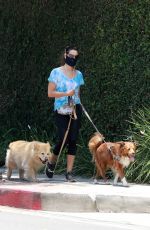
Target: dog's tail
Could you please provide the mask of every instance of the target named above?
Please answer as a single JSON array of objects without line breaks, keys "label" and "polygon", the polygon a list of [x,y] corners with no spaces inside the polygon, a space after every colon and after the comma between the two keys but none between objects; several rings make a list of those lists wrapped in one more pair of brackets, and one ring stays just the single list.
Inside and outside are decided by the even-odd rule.
[{"label": "dog's tail", "polygon": [[104,139],[103,135],[97,132],[95,133],[94,134],[91,138],[88,144],[89,149],[91,153],[93,155],[93,159],[97,148],[103,143]]}]

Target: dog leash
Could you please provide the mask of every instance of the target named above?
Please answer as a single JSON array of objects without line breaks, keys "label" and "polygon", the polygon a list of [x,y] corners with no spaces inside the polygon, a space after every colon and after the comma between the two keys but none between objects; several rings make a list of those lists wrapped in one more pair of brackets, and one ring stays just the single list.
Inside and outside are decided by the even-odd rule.
[{"label": "dog leash", "polygon": [[65,143],[66,139],[67,138],[70,127],[72,118],[72,115],[70,115],[70,117],[67,129],[65,133],[63,141],[59,152],[55,166],[54,171],[55,172],[59,159],[63,148]]},{"label": "dog leash", "polygon": [[58,163],[59,159],[60,156],[65,143],[66,139],[67,138],[71,123],[72,118],[73,119],[76,120],[77,119],[76,110],[75,104],[73,102],[71,97],[69,95],[68,99],[68,103],[72,108],[72,113],[70,114],[70,118],[68,124],[67,130],[66,130],[62,144],[59,152],[55,166],[54,172],[56,168]]},{"label": "dog leash", "polygon": [[93,122],[91,118],[85,108],[82,103],[80,103],[83,111],[84,112],[86,116],[89,120],[95,129],[99,134],[101,134]]},{"label": "dog leash", "polygon": [[[74,119],[75,119],[76,121],[77,117],[75,109],[76,111],[75,106],[76,105],[72,105],[72,109],[73,108],[71,115],[70,113],[70,117],[67,128],[65,133],[61,147],[59,151],[59,152],[54,168],[53,173],[54,173],[58,164],[59,159],[65,143],[66,139],[67,138],[71,123],[71,120]],[[52,172],[49,168],[48,170],[48,166],[46,165],[48,171],[51,172]],[[45,169],[46,171],[46,168]]]},{"label": "dog leash", "polygon": [[[82,109],[84,113],[91,123],[97,132],[98,133],[101,135],[101,134],[93,122],[91,118],[85,108],[81,102],[80,102]],[[96,171],[96,167],[94,163],[94,167],[93,176],[94,177]],[[106,142],[104,140],[103,138],[103,142]]]}]

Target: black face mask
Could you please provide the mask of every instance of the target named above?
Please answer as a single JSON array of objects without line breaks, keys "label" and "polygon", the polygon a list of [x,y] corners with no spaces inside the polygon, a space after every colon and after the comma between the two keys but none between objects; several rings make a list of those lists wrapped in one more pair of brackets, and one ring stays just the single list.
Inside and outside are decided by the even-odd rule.
[{"label": "black face mask", "polygon": [[66,56],[65,63],[70,66],[74,67],[75,66],[77,62],[77,58],[73,58]]}]

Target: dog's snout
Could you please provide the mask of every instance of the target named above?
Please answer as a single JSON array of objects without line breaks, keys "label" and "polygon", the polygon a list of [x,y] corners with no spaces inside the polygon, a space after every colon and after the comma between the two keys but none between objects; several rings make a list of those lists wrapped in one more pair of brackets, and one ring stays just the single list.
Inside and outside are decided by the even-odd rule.
[{"label": "dog's snout", "polygon": [[45,161],[48,161],[48,157],[45,157]]}]

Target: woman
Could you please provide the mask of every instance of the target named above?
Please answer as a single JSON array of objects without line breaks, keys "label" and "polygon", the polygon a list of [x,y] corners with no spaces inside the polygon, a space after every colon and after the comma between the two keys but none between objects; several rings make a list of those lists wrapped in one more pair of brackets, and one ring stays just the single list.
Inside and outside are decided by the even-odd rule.
[{"label": "woman", "polygon": [[68,46],[65,50],[63,57],[63,61],[64,61],[63,65],[59,67],[52,70],[48,79],[49,83],[48,84],[48,98],[55,98],[54,107],[56,124],[58,131],[58,140],[54,148],[52,156],[46,167],[46,175],[50,178],[52,178],[57,160],[67,128],[69,123],[70,117],[72,114],[72,106],[70,106],[70,98],[71,100],[71,104],[75,105],[76,114],[78,119],[72,119],[67,137],[65,142],[64,147],[67,147],[67,168],[65,176],[67,181],[72,182],[76,181],[72,174],[73,165],[74,165],[75,156],[77,148],[76,143],[80,126],[81,121],[81,117],[82,111],[80,103],[80,86],[84,84],[83,76],[81,72],[75,68],[79,55],[78,49],[73,46]]}]

